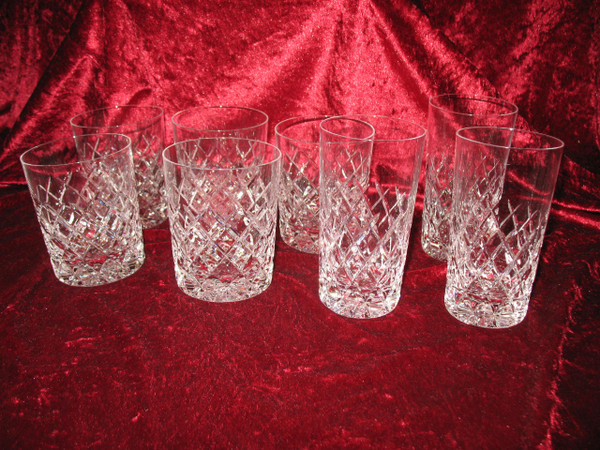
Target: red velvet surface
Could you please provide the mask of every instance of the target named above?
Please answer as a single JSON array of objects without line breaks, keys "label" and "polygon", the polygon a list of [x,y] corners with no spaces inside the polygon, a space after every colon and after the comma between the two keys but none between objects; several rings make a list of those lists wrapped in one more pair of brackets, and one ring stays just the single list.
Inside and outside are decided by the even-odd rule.
[{"label": "red velvet surface", "polygon": [[[17,448],[114,447],[380,447],[541,448],[593,447],[600,437],[600,310],[600,174],[598,84],[600,9],[595,1],[528,0],[523,2],[398,0],[228,1],[141,0],[27,1],[0,4],[0,249],[0,446]],[[69,133],[68,119],[79,111],[101,106],[131,103],[162,105],[168,117],[186,106],[220,104],[250,106],[267,112],[273,124],[290,116],[315,113],[388,113],[397,110],[424,124],[429,95],[445,92],[502,96],[520,106],[520,125],[560,137],[566,142],[565,155],[528,315],[522,324],[506,330],[486,330],[463,325],[449,315],[442,306],[446,266],[424,255],[418,238],[422,203],[418,201],[400,305],[385,318],[367,321],[348,320],[331,313],[318,301],[318,257],[294,251],[278,240],[273,283],[262,295],[238,304],[208,304],[186,297],[175,285],[168,227],[145,231],[146,264],[134,275],[117,283],[97,288],[70,288],[54,278],[17,157],[25,148]]]}]

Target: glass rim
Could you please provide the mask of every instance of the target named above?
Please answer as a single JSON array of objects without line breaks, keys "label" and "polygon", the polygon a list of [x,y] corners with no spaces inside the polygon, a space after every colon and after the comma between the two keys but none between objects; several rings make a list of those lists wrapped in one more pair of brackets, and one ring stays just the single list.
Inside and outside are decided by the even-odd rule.
[{"label": "glass rim", "polygon": [[[237,130],[249,130],[259,128],[268,124],[269,116],[263,111],[253,108],[240,106],[218,105],[212,106],[200,106],[188,108],[177,112],[171,117],[171,121],[174,126],[181,129],[197,131],[206,131],[217,132]],[[242,110],[257,113],[263,117],[263,119],[259,124],[238,128],[221,128],[217,129],[209,128],[196,127],[182,124],[177,122],[177,119],[184,114],[194,111],[207,110],[219,110],[217,109],[226,110]]]},{"label": "glass rim", "polygon": [[[531,130],[515,128],[505,127],[479,126],[462,127],[456,131],[456,136],[462,140],[495,148],[523,151],[541,151],[545,152],[552,151],[561,151],[564,147],[564,141],[551,135]],[[554,144],[548,147],[539,147],[541,146],[527,147],[515,146],[511,144],[505,145],[496,144],[480,139],[473,138],[465,136],[464,132],[469,130],[488,130],[509,132],[512,134],[517,133],[525,135],[532,135],[547,140],[548,144],[552,143]]]},{"label": "glass rim", "polygon": [[[356,118],[361,121],[367,123],[373,127],[374,131],[373,142],[405,142],[422,139],[427,135],[427,129],[423,126],[411,120],[390,116],[374,114],[357,114],[353,115],[337,116],[340,117],[345,117]],[[420,133],[404,138],[377,138],[377,132],[374,126],[365,120],[369,118],[384,119],[386,120],[413,126],[420,130]]]},{"label": "glass rim", "polygon": [[[129,149],[131,149],[131,139],[129,136],[119,133],[97,133],[93,134],[87,134],[76,136],[65,137],[42,143],[34,146],[26,150],[20,155],[19,160],[24,167],[38,168],[47,167],[65,167],[78,165],[89,162],[103,160],[116,155]],[[66,163],[46,164],[38,164],[25,161],[33,152],[43,147],[47,147],[62,142],[67,142],[76,145],[76,139],[79,139],[87,137],[97,137],[101,136],[118,136],[125,139],[125,146],[104,155],[87,159],[79,159],[76,161]]]},{"label": "glass rim", "polygon": [[[282,152],[276,145],[260,140],[247,138],[233,137],[208,137],[204,138],[197,138],[176,142],[166,147],[162,152],[163,161],[168,163],[174,165],[191,169],[195,171],[236,171],[245,170],[267,166],[275,164],[282,159]],[[166,154],[171,151],[171,149],[184,144],[195,143],[202,140],[227,141],[241,141],[254,142],[266,145],[274,150],[272,158],[268,161],[241,167],[232,167],[228,168],[224,167],[205,167],[174,161]]]},{"label": "glass rim", "polygon": [[324,114],[326,115],[306,116],[296,116],[285,119],[277,123],[274,129],[276,135],[291,141],[307,144],[318,145],[320,141],[311,141],[290,137],[282,132],[294,125],[308,122],[319,121],[319,125],[323,120],[336,116],[331,114]]},{"label": "glass rim", "polygon": [[[360,142],[365,142],[373,139],[375,134],[375,130],[373,126],[369,123],[362,120],[358,119],[352,115],[335,115],[321,121],[320,126],[320,130],[330,134],[347,140],[353,142],[359,141]],[[347,119],[362,123],[366,125],[371,129],[371,133],[367,137],[361,138],[343,135],[326,129],[323,127],[323,123],[331,121],[337,119]]]},{"label": "glass rim", "polygon": [[[446,93],[444,94],[436,95],[429,98],[429,105],[439,110],[462,116],[477,117],[484,117],[488,116],[495,117],[506,117],[514,115],[518,115],[519,110],[517,105],[502,98],[482,95],[465,95],[457,93]],[[482,114],[477,114],[455,110],[435,103],[435,102],[442,98],[453,98],[475,102],[487,103],[494,104],[498,106],[506,108],[507,112],[498,112]]]},{"label": "glass rim", "polygon": [[[162,107],[151,105],[136,105],[127,104],[123,105],[117,105],[87,110],[72,117],[70,121],[71,126],[84,129],[93,129],[97,130],[104,129],[116,129],[134,126],[137,128],[145,128],[159,119],[164,116],[164,111]],[[118,109],[125,110],[127,109],[132,110],[134,109],[156,111],[156,113],[150,117],[120,124],[112,125],[87,125],[75,122],[89,116],[103,111],[116,110]]]}]

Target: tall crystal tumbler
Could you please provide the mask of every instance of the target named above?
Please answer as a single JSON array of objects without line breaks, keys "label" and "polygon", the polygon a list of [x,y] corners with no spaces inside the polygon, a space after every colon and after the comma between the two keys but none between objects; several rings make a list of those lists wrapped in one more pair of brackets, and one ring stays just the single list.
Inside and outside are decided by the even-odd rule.
[{"label": "tall crystal tumbler", "polygon": [[[376,318],[392,312],[399,301],[420,170],[426,132],[424,128],[414,123],[396,118],[379,116],[356,116],[352,117],[337,117],[324,120],[321,125],[320,186],[320,299],[328,308],[341,315],[352,318]],[[375,129],[374,139],[368,137],[367,123]],[[359,136],[356,130],[362,122],[364,133]],[[354,129],[347,130],[352,121]]]},{"label": "tall crystal tumbler", "polygon": [[114,134],[86,135],[49,142],[32,148],[21,155],[20,159],[55,275],[63,283],[75,286],[95,286],[117,281],[134,273],[144,263],[144,251],[136,191],[130,140],[127,136]]},{"label": "tall crystal tumbler", "polygon": [[206,107],[195,107],[180,111],[171,117],[175,142],[206,137],[232,137],[252,139],[263,141],[267,141],[268,123],[268,118],[267,114],[257,109],[233,106],[210,106]]},{"label": "tall crystal tumbler", "polygon": [[164,166],[175,273],[178,286],[187,294],[198,299],[214,302],[229,302],[247,299],[263,292],[270,284],[272,279],[277,213],[277,200],[281,155],[276,147],[261,141],[222,137],[181,141],[166,148],[164,152]]},{"label": "tall crystal tumbler", "polygon": [[518,111],[517,105],[494,97],[470,97],[457,94],[444,94],[430,98],[427,129],[425,186],[424,197],[424,207],[422,217],[421,242],[423,250],[430,256],[439,260],[446,260],[447,248],[449,244],[449,217],[452,201],[452,181],[455,147],[455,135],[457,130],[464,127],[480,125],[485,126],[514,127]]},{"label": "tall crystal tumbler", "polygon": [[319,142],[320,124],[327,116],[297,117],[284,120],[278,123],[275,128],[276,144],[281,151],[283,156],[282,163],[281,188],[279,202],[279,227],[282,238],[286,244],[301,251],[311,253],[318,253],[319,226]]},{"label": "tall crystal tumbler", "polygon": [[166,201],[164,195],[164,185],[161,154],[164,147],[165,134],[164,115],[162,108],[155,106],[122,105],[88,111],[75,116],[70,120],[74,136],[97,133],[119,133],[127,135],[131,138],[141,222],[144,228],[150,228],[158,225],[166,220]]},{"label": "tall crystal tumbler", "polygon": [[464,323],[489,328],[506,328],[520,323],[526,314],[538,263],[563,149],[563,143],[555,138],[529,131],[506,128],[470,127],[457,131],[457,147],[453,189],[452,217],[450,230],[451,244],[448,254],[448,266],[445,305],[450,314]]}]

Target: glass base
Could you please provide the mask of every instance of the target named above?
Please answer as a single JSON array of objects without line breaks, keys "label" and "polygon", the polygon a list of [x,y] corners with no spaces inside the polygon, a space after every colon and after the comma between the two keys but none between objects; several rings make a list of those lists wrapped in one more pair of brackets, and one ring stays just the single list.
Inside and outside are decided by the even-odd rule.
[{"label": "glass base", "polygon": [[115,259],[108,259],[101,264],[95,263],[71,265],[60,259],[51,259],[53,270],[58,280],[67,285],[81,287],[90,287],[99,286],[119,281],[132,275],[142,266],[145,260],[145,256],[142,244],[140,244],[136,253],[127,257],[123,260]]},{"label": "glass base", "polygon": [[318,245],[319,237],[318,229],[295,228],[280,222],[280,234],[283,241],[289,246],[304,253],[319,254],[319,249]]},{"label": "glass base", "polygon": [[148,215],[148,217],[144,217],[140,216],[141,226],[142,224],[143,229],[148,229],[156,227],[163,223],[167,220],[166,211],[154,213]]},{"label": "glass base", "polygon": [[297,235],[292,237],[282,235],[282,240],[289,246],[299,251],[306,253],[315,254],[319,254],[319,249],[317,244],[312,238],[304,236]]},{"label": "glass base", "polygon": [[423,236],[421,238],[421,243],[423,251],[428,255],[433,258],[440,261],[446,261],[447,259],[445,246],[440,243],[434,242],[427,238]]},{"label": "glass base", "polygon": [[448,286],[445,293],[445,306],[448,312],[458,320],[466,324],[484,328],[506,328],[514,326],[523,321],[527,312],[529,299],[523,299],[512,300],[492,298],[484,298],[481,296],[464,294]]},{"label": "glass base", "polygon": [[266,290],[271,284],[271,278],[264,280],[259,283],[252,283],[247,280],[240,280],[228,282],[216,279],[192,280],[178,277],[177,283],[180,289],[186,294],[199,300],[216,303],[227,303],[247,300],[260,294]]},{"label": "glass base", "polygon": [[384,299],[380,294],[371,292],[362,294],[353,289],[345,291],[337,291],[333,292],[323,285],[320,286],[320,298],[322,303],[332,311],[339,315],[354,319],[371,319],[385,316],[395,309],[399,301],[400,296],[400,292],[390,292]]}]

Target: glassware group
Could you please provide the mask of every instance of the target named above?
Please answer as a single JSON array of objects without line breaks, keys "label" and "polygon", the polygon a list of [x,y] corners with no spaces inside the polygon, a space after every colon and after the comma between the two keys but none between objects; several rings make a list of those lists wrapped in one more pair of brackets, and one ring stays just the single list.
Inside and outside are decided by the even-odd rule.
[{"label": "glassware group", "polygon": [[339,315],[351,318],[377,318],[392,312],[399,301],[424,151],[426,155],[421,243],[424,251],[436,259],[447,260],[448,272],[444,303],[450,315],[465,323],[486,328],[503,328],[521,323],[527,311],[563,149],[562,141],[536,132],[514,129],[518,107],[501,99],[448,94],[431,97],[426,128],[396,115],[322,115],[294,117],[280,121],[274,128],[275,146],[267,142],[269,116],[253,108],[221,106],[197,107],[178,112],[172,116],[174,143],[165,147],[164,113],[160,107],[127,105],[88,111],[71,118],[73,137],[36,146],[20,157],[54,271],[60,281],[75,286],[92,286],[117,281],[134,273],[145,262],[142,229],[160,225],[168,216],[176,280],[180,289],[191,297],[213,302],[239,301],[255,296],[268,289],[273,277],[276,228],[286,244],[298,250],[319,255],[319,296],[324,305]]}]

